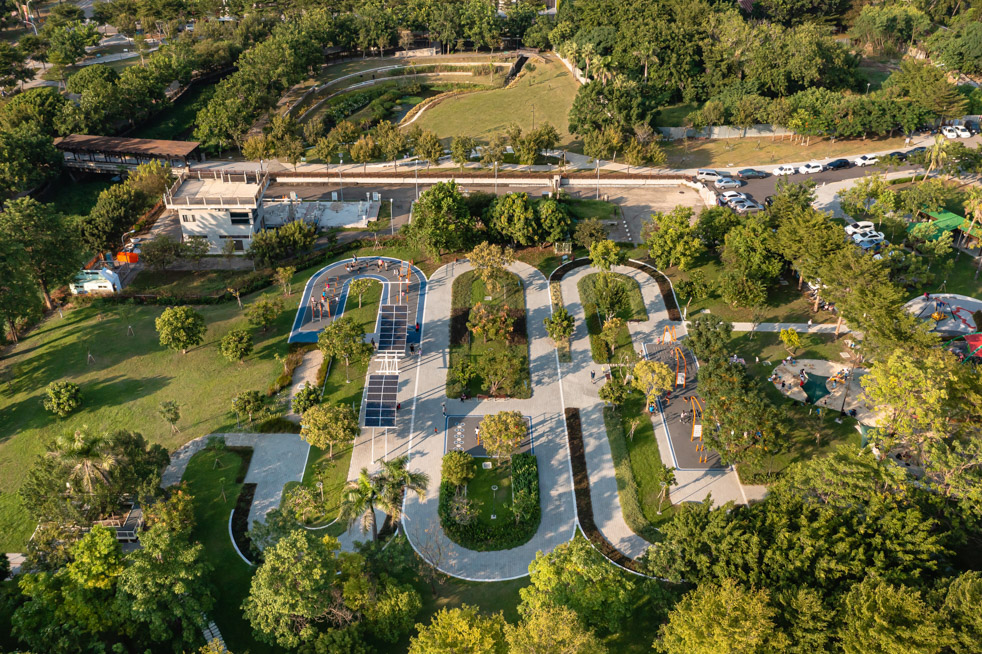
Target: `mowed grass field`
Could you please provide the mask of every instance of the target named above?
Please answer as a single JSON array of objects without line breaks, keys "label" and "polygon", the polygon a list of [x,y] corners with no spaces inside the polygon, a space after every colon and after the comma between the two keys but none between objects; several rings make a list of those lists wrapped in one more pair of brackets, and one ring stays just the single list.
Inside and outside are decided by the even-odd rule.
[{"label": "mowed grass field", "polygon": [[501,132],[514,121],[526,129],[532,128],[534,107],[534,118],[536,127],[547,121],[555,127],[560,136],[560,146],[571,147],[578,144],[568,130],[568,114],[578,89],[578,84],[558,59],[550,59],[547,63],[530,61],[525,66],[534,65],[535,70],[525,72],[517,82],[507,88],[471,93],[452,98],[424,110],[413,124],[434,131],[442,140],[466,134],[485,143],[493,133]]},{"label": "mowed grass field", "polygon": [[762,165],[801,162],[832,157],[844,157],[887,150],[905,149],[904,137],[836,140],[812,138],[809,144],[793,142],[789,136],[773,137],[722,139],[690,139],[687,144],[679,140],[666,143],[665,147],[668,158],[668,166],[672,168],[689,168],[705,166],[724,167]]}]

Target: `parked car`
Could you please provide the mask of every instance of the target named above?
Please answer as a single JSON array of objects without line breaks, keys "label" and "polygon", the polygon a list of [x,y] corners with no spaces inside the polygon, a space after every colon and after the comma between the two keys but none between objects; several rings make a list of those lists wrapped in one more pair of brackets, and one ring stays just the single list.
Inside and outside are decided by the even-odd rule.
[{"label": "parked car", "polygon": [[973,120],[965,120],[962,125],[972,134],[979,134],[980,130],[979,123]]},{"label": "parked car", "polygon": [[878,159],[876,156],[862,155],[853,160],[853,164],[859,167],[863,167],[871,165],[878,163]]},{"label": "parked car", "polygon": [[719,194],[719,199],[724,205],[728,205],[732,202],[738,200],[745,200],[749,198],[743,193],[735,191],[726,191]]},{"label": "parked car", "polygon": [[851,164],[847,159],[837,159],[830,162],[825,165],[826,169],[831,170],[835,170],[840,169],[849,168]]},{"label": "parked car", "polygon": [[744,199],[742,200],[735,200],[729,205],[737,214],[744,214],[755,213],[763,210],[763,207],[750,199]]},{"label": "parked car", "polygon": [[862,232],[852,235],[853,242],[854,242],[864,248],[883,241],[885,238],[884,233],[871,230],[870,231]]},{"label": "parked car", "polygon": [[944,126],[942,129],[942,134],[948,138],[969,138],[972,134],[963,126]]},{"label": "parked car", "polygon": [[873,222],[869,221],[859,221],[845,227],[845,231],[850,237],[856,234],[873,230],[875,230],[875,226]]},{"label": "parked car", "polygon": [[919,146],[909,150],[906,152],[908,159],[915,156],[927,151],[927,147],[923,146]]},{"label": "parked car", "polygon": [[900,151],[896,151],[889,153],[886,157],[895,159],[902,162],[906,160],[908,156],[906,152]]},{"label": "parked car", "polygon": [[810,162],[799,167],[798,172],[803,174],[816,173],[821,172],[825,169],[823,165],[816,162]]},{"label": "parked car", "polygon": [[791,175],[797,172],[793,166],[787,165],[779,165],[773,172],[774,175],[779,176],[787,175]]},{"label": "parked car", "polygon": [[768,173],[754,169],[749,168],[747,169],[738,170],[737,175],[738,177],[744,179],[760,179],[768,177]]},{"label": "parked car", "polygon": [[853,241],[857,244],[856,245],[865,250],[878,250],[884,242],[881,233],[877,236],[874,236]]},{"label": "parked car", "polygon": [[722,178],[729,177],[729,175],[712,169],[699,169],[696,175],[697,180],[703,181],[714,182]]},{"label": "parked car", "polygon": [[739,188],[745,183],[740,180],[728,177],[722,177],[714,182],[714,186],[718,189],[728,189]]}]

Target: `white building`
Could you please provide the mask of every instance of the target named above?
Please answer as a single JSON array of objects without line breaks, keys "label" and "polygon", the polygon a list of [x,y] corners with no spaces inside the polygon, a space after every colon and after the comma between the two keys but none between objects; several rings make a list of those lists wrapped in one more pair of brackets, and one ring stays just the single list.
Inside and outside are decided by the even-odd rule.
[{"label": "white building", "polygon": [[243,253],[249,249],[253,234],[264,228],[263,197],[269,182],[268,174],[259,172],[241,173],[231,173],[223,171],[198,170],[192,171],[182,170],[175,184],[163,195],[166,208],[178,211],[183,238],[206,238],[211,245],[210,254],[221,253],[225,242],[232,240],[235,253]]}]

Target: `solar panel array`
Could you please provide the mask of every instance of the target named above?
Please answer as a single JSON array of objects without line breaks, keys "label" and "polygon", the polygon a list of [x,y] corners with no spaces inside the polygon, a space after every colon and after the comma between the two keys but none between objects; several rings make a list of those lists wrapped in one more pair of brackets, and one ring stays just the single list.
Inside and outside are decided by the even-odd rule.
[{"label": "solar panel array", "polygon": [[380,316],[380,322],[378,352],[395,352],[404,353],[406,349],[409,317],[409,307],[405,305],[382,305],[379,310]]},{"label": "solar panel array", "polygon": [[368,376],[368,385],[365,404],[365,427],[395,427],[397,395],[399,376],[394,374],[381,375],[376,373]]}]

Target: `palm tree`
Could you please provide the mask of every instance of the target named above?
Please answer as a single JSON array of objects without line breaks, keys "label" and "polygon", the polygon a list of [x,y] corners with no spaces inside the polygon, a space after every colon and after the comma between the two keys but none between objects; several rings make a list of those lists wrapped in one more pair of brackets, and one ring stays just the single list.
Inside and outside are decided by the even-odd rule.
[{"label": "palm tree", "polygon": [[387,497],[390,508],[385,511],[392,520],[399,520],[402,515],[401,509],[403,493],[407,491],[415,492],[420,499],[424,499],[429,482],[429,476],[421,472],[407,470],[408,456],[403,455],[394,459],[381,462],[382,469],[378,473],[384,492]]},{"label": "palm tree", "polygon": [[928,152],[928,166],[922,180],[926,180],[929,175],[934,169],[943,167],[947,162],[949,157],[948,152],[948,141],[940,132],[936,137],[934,142]]},{"label": "palm tree", "polygon": [[378,529],[375,514],[376,508],[380,508],[390,515],[395,512],[399,511],[398,502],[393,502],[390,494],[385,492],[386,488],[380,475],[369,475],[367,468],[362,468],[358,478],[348,483],[346,492],[340,506],[338,518],[348,523],[349,528],[356,522],[360,521],[364,532],[371,528],[373,542],[378,538]]},{"label": "palm tree", "polygon": [[88,494],[92,494],[97,483],[108,485],[110,478],[110,471],[117,465],[117,458],[111,451],[112,441],[105,436],[93,435],[83,429],[70,433],[64,433],[56,439],[54,451],[48,454],[58,459],[69,468],[68,483],[78,480],[82,489]]}]

